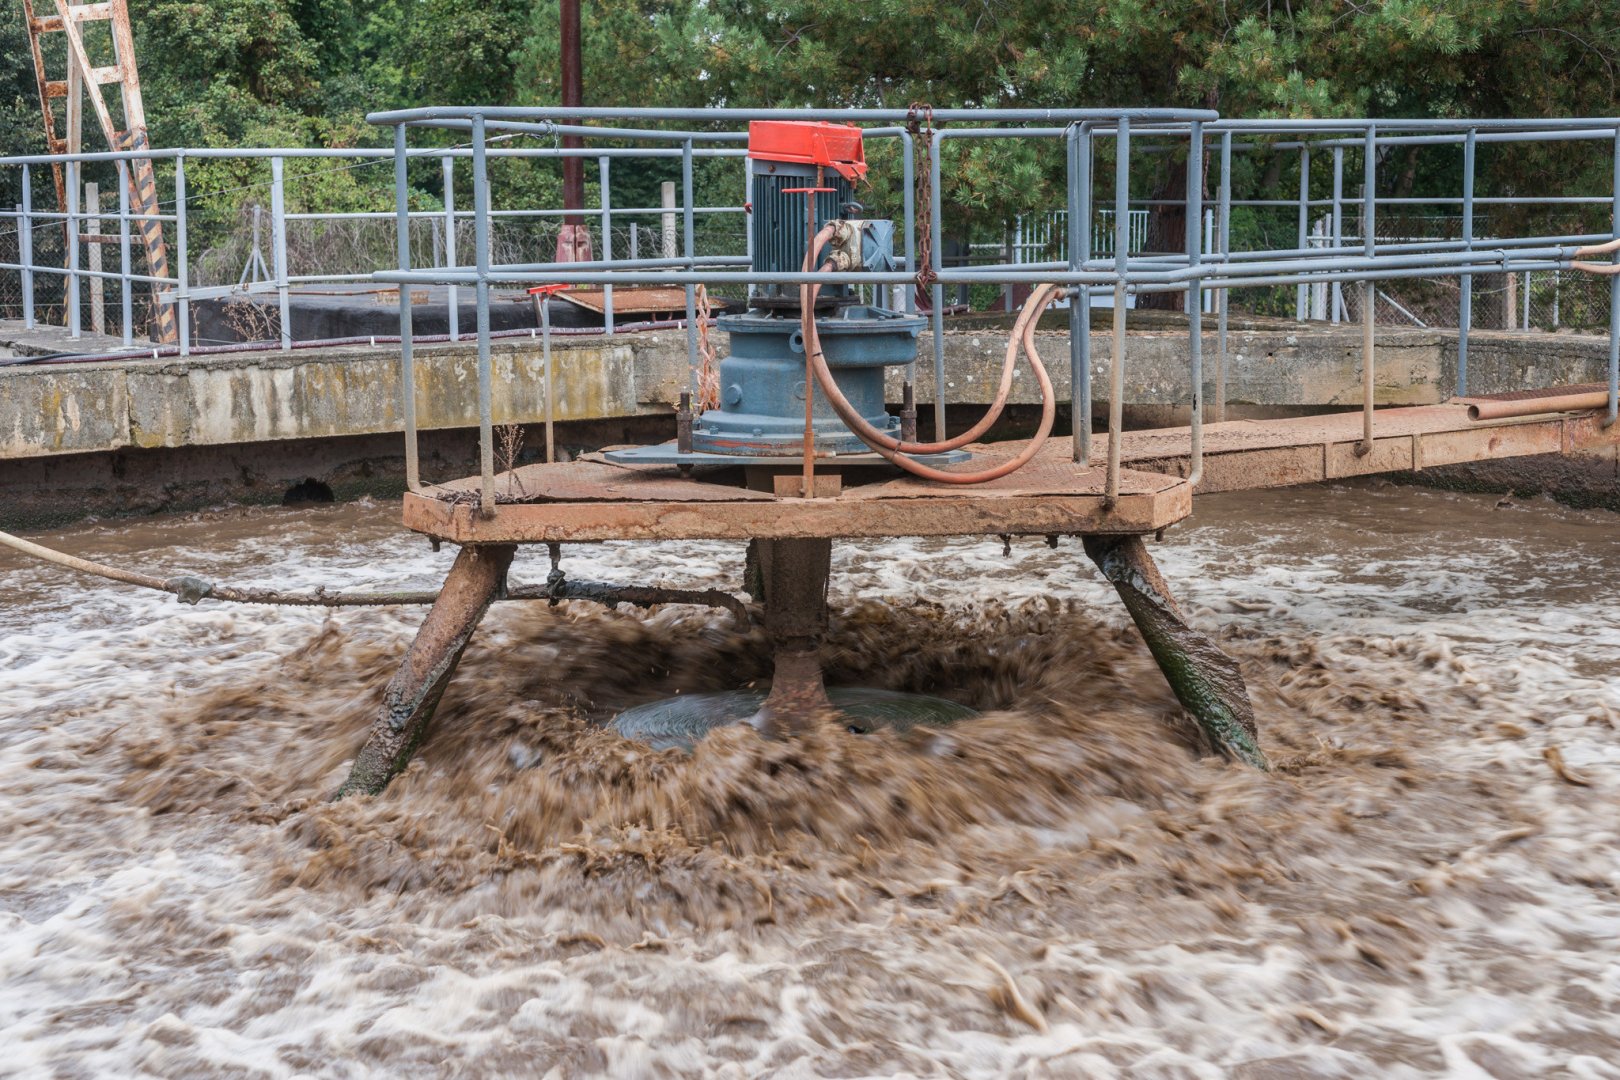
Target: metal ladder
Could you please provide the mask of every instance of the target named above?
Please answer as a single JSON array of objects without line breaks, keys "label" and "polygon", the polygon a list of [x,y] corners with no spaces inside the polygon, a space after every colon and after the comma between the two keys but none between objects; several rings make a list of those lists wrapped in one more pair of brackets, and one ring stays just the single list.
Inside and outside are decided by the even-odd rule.
[{"label": "metal ladder", "polygon": [[[54,155],[80,153],[83,140],[83,99],[88,96],[110,150],[136,151],[149,149],[140,82],[126,0],[80,3],[52,0],[57,14],[36,16],[32,0],[22,0],[49,150]],[[168,253],[160,219],[155,172],[150,158],[130,158],[125,173],[130,191],[130,208],[144,244],[150,275],[160,279],[169,277]],[[114,62],[111,66],[93,67],[81,30],[87,22],[109,22]],[[48,78],[42,38],[51,33],[63,33],[67,42],[67,70],[63,79]],[[172,343],[180,339],[173,302],[156,304],[155,328],[159,342]],[[65,181],[62,163],[52,164],[60,211],[77,219],[79,195]],[[119,86],[124,127],[118,128],[100,88],[113,83]],[[66,99],[65,134],[59,134],[53,100]],[[67,243],[105,243],[103,236],[66,236]]]}]

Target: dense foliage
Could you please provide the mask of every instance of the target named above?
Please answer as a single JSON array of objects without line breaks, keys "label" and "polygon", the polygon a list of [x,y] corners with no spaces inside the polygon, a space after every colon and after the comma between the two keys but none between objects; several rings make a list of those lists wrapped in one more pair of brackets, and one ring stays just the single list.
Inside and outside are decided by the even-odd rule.
[{"label": "dense foliage", "polygon": [[[1620,4],[1599,0],[1052,0],[954,2],[790,0],[618,0],[584,5],[586,98],[593,104],[871,105],[1091,106],[1152,104],[1198,106],[1249,116],[1613,116],[1620,51]],[[490,0],[130,0],[153,140],[157,145],[365,145],[380,139],[363,121],[367,109],[432,103],[546,104],[558,101],[556,3]],[[954,222],[995,224],[1053,184],[1056,164],[1033,149],[983,142],[954,151]],[[1482,174],[1497,187],[1606,189],[1607,155],[1594,146],[1559,153],[1532,147],[1481,155]],[[17,0],[0,0],[0,141],[13,153],[39,146],[37,103]],[[1406,191],[1455,186],[1456,154],[1413,152],[1387,163],[1382,182]],[[297,197],[341,206],[374,200],[338,175]],[[1284,160],[1260,154],[1244,158],[1249,182],[1283,180]],[[545,197],[556,181],[542,170],[507,169],[509,181]],[[638,199],[652,199],[656,180],[673,174],[650,168],[624,174]],[[1165,158],[1156,177],[1144,167],[1143,185],[1171,184],[1176,161]],[[876,201],[892,199],[895,181],[886,178]],[[208,176],[216,187],[247,176]]]}]

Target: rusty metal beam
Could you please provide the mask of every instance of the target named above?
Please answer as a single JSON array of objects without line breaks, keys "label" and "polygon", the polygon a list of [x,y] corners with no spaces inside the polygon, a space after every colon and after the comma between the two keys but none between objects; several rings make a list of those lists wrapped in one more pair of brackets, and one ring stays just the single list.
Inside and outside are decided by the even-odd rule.
[{"label": "rusty metal beam", "polygon": [[785,539],[758,542],[756,553],[764,586],[765,626],[773,644],[775,664],[771,690],[753,722],[766,736],[790,735],[803,731],[831,706],[825,690],[819,653],[828,625],[827,595],[830,572],[830,539]]},{"label": "rusty metal beam", "polygon": [[1208,636],[1192,625],[1181,611],[1140,536],[1118,537],[1087,536],[1083,540],[1085,551],[1120,596],[1177,699],[1192,714],[1219,753],[1264,770],[1270,766],[1259,744],[1253,709],[1239,665]]},{"label": "rusty metal beam", "polygon": [[435,710],[469,640],[490,605],[504,589],[507,571],[515,553],[514,546],[467,547],[461,549],[438,597],[384,693],[383,702],[368,739],[357,756],[349,776],[334,797],[379,793],[407,764],[426,735]]}]

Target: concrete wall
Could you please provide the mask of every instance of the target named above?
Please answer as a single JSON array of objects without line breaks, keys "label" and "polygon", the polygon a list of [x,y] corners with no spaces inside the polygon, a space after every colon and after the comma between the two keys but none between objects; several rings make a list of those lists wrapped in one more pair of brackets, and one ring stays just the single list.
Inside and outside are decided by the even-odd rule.
[{"label": "concrete wall", "polygon": [[[236,354],[188,359],[0,367],[0,460],[123,449],[219,445],[400,432],[401,366],[397,346]],[[639,397],[634,350],[622,341],[571,339],[556,348],[557,420],[580,420],[641,415],[654,410]],[[418,349],[415,356],[418,426],[429,431],[477,425],[477,371],[475,350],[464,346]],[[543,418],[545,389],[540,348],[527,344],[501,344],[492,354],[492,398],[495,423],[536,422]]]},{"label": "concrete wall", "polygon": [[[0,367],[0,460],[120,449],[218,445],[400,432],[401,371],[397,346],[249,353],[175,360]],[[1292,325],[1283,328],[1234,330],[1229,334],[1226,398],[1237,416],[1359,405],[1361,341],[1358,328]],[[668,332],[614,338],[558,338],[555,343],[558,421],[666,414],[689,379],[685,334]],[[1471,336],[1471,390],[1486,393],[1603,378],[1608,346],[1603,338],[1478,332]],[[1436,403],[1451,396],[1455,384],[1456,336],[1444,331],[1384,329],[1378,337],[1377,401],[1384,405]],[[1126,364],[1126,403],[1167,417],[1190,401],[1187,337],[1171,329],[1131,333]],[[476,425],[476,356],[471,345],[424,347],[416,351],[419,426],[427,431]],[[535,423],[545,415],[540,344],[520,338],[498,342],[493,351],[493,407],[496,423]],[[1005,330],[991,328],[946,332],[947,404],[984,404],[993,398],[1006,348]],[[1042,331],[1035,340],[1060,400],[1070,398],[1068,334]],[[1104,404],[1113,363],[1111,334],[1093,334],[1093,402]],[[934,401],[931,337],[923,334],[917,368],[917,401]],[[1206,400],[1212,401],[1219,342],[1212,332],[1203,337]],[[1014,383],[1013,403],[1037,404],[1039,387],[1023,364]],[[890,371],[889,398],[898,402],[903,369]],[[725,334],[716,333],[718,349],[724,354]]]}]

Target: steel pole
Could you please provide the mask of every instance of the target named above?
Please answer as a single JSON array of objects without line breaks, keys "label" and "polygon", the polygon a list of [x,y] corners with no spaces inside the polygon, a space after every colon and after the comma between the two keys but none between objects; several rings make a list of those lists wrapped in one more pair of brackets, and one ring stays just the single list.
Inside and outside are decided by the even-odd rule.
[{"label": "steel pole", "polygon": [[[1620,275],[1611,277],[1608,385],[1608,406],[1604,426],[1613,426],[1620,417]],[[1612,227],[1616,239],[1620,239],[1620,129],[1617,128],[1614,149]]]},{"label": "steel pole", "polygon": [[[1308,243],[1309,215],[1310,153],[1308,145],[1302,145],[1300,149],[1300,171],[1297,234],[1297,244],[1300,249],[1305,249]],[[1296,304],[1296,321],[1306,321],[1308,310],[1308,286],[1302,283],[1297,287]]]},{"label": "steel pole", "polygon": [[[752,159],[745,156],[743,160],[744,166],[745,189],[743,195],[745,239],[745,252],[748,258],[748,265],[754,265],[755,247],[755,239],[750,215],[746,208],[752,204],[753,172]],[[631,222],[630,256],[633,260],[637,256],[636,243],[636,224]],[[745,297],[751,306],[753,295],[753,286],[748,284],[745,288]]]},{"label": "steel pole", "polygon": [[[457,266],[456,238],[456,215],[454,207],[454,158],[447,154],[442,160],[443,193],[445,238],[444,245],[446,267]],[[459,301],[457,285],[449,282],[446,286],[447,330],[449,340],[452,344],[459,340]]]},{"label": "steel pole", "polygon": [[123,279],[120,284],[120,305],[122,329],[122,343],[126,346],[133,345],[133,301],[131,276],[132,270],[132,255],[129,216],[130,205],[127,162],[115,162],[118,179],[119,195],[118,209],[119,217],[120,273]]},{"label": "steel pole", "polygon": [[[401,409],[405,443],[407,489],[413,492],[420,490],[419,451],[418,445],[415,368],[413,344],[413,315],[409,285],[399,286],[399,315],[401,362]],[[412,264],[409,235],[409,209],[406,144],[407,128],[403,124],[394,130],[394,176],[396,223],[396,261],[401,271],[408,271]],[[286,296],[285,253],[279,244],[276,251],[276,274],[282,297]],[[275,188],[272,200],[280,201],[281,159],[272,160]],[[283,347],[290,348],[289,329],[283,321]]]},{"label": "steel pole", "polygon": [[[931,318],[933,353],[933,372],[935,388],[933,440],[941,441],[947,438],[943,308],[944,304],[944,285],[936,283],[931,288],[932,311]],[[943,238],[940,187],[940,140],[936,134],[929,142],[930,197],[931,269],[936,277],[943,268]]]},{"label": "steel pole", "polygon": [[[79,247],[78,183],[82,167],[79,162],[70,160],[66,165],[66,183],[67,197],[65,238],[66,242],[65,265],[68,269],[65,320],[71,339],[81,338],[81,328],[79,260]],[[186,339],[182,336],[183,346]]]},{"label": "steel pole", "polygon": [[[1071,432],[1073,461],[1089,468],[1091,427],[1090,349],[1090,290],[1081,285],[1070,302]],[[1091,182],[1090,125],[1083,123],[1070,128],[1067,138],[1067,241],[1070,270],[1077,270],[1089,256],[1091,200]]]},{"label": "steel pole", "polygon": [[[1185,304],[1189,323],[1189,351],[1191,394],[1189,484],[1196,487],[1202,478],[1203,412],[1202,330],[1201,281],[1194,279],[1189,281]],[[1196,268],[1201,262],[1202,166],[1202,123],[1195,121],[1190,124],[1187,170],[1186,248],[1189,266]],[[1302,158],[1302,170],[1307,169],[1308,156]]]},{"label": "steel pole", "polygon": [[[275,278],[278,300],[280,345],[283,351],[290,351],[292,344],[288,276],[284,179],[284,160],[279,157],[271,158],[272,183],[271,200],[273,273]],[[408,341],[408,333],[402,320],[402,339]],[[406,290],[401,288],[402,305],[407,302]],[[401,264],[400,269],[410,269],[408,261]]]},{"label": "steel pole", "polygon": [[[492,374],[489,299],[489,258],[490,194],[487,169],[487,150],[484,116],[476,112],[472,119],[474,207],[475,230],[477,366],[479,418],[480,503],[483,514],[492,515],[495,509],[492,416]],[[398,167],[403,168],[403,155]]]},{"label": "steel pole", "polygon": [[[1228,346],[1228,328],[1230,288],[1221,288],[1218,297],[1217,320],[1218,348],[1215,381],[1214,419],[1217,423],[1225,420]],[[1221,146],[1221,184],[1219,192],[1219,252],[1224,262],[1231,251],[1230,233],[1231,197],[1231,164],[1232,136],[1230,131],[1223,131]]]},{"label": "steel pole", "polygon": [[[613,260],[611,235],[612,223],[610,184],[610,158],[604,156],[599,159],[600,226],[602,247],[601,258],[605,261]],[[612,337],[614,330],[613,285],[604,285],[603,293],[604,334]]]},{"label": "steel pole", "polygon": [[[688,138],[682,146],[683,238],[683,253],[690,270],[695,253],[694,191],[692,140]],[[689,369],[689,391],[693,401],[699,400],[698,389],[698,330],[696,320],[695,285],[688,283],[685,287],[685,314]]]},{"label": "steel pole", "polygon": [[[1476,131],[1469,130],[1463,148],[1462,236],[1465,250],[1471,253],[1474,248],[1474,201],[1476,154]],[[1457,377],[1457,395],[1462,396],[1468,393],[1468,348],[1472,319],[1473,275],[1461,275],[1460,284]]]},{"label": "steel pole", "polygon": [[[1081,449],[1080,463],[1089,467],[1094,421],[1092,338],[1092,305],[1090,288],[1081,287],[1076,299],[1081,305],[1080,320],[1082,333],[1079,342],[1080,377],[1078,394]],[[1092,258],[1094,198],[1094,139],[1092,126],[1083,123],[1077,146],[1080,178],[1079,221],[1079,257],[1083,262]]]},{"label": "steel pole", "polygon": [[[904,230],[905,268],[913,276],[917,273],[914,141],[909,131],[902,130],[900,134],[902,167],[902,194]],[[901,310],[916,313],[916,286],[912,285],[905,290],[905,299]],[[914,359],[907,367],[906,381],[915,383],[916,363]],[[752,256],[752,231],[750,230],[750,256]]]},{"label": "steel pole", "polygon": [[1129,233],[1129,186],[1130,120],[1122,116],[1117,124],[1116,141],[1114,250],[1115,264],[1113,346],[1110,369],[1109,435],[1104,502],[1107,509],[1113,509],[1118,500],[1122,446],[1124,375],[1126,355],[1126,318]]},{"label": "steel pole", "polygon": [[[1343,222],[1342,218],[1343,198],[1343,168],[1344,148],[1340,146],[1333,146],[1332,243],[1335,251],[1343,247]],[[1335,324],[1340,322],[1344,307],[1341,283],[1334,281],[1331,287],[1330,310],[1330,321]]]},{"label": "steel pole", "polygon": [[176,300],[179,352],[181,356],[189,356],[191,330],[189,304],[188,225],[185,167],[185,155],[182,151],[175,159],[176,241],[176,275],[177,281]]},{"label": "steel pole", "polygon": [[[1363,404],[1363,439],[1356,452],[1361,455],[1370,454],[1373,446],[1373,423],[1375,384],[1375,368],[1376,284],[1371,278],[1363,282],[1363,356],[1362,360]],[[1363,247],[1365,256],[1370,259],[1376,256],[1375,230],[1377,137],[1376,125],[1368,124],[1365,138],[1362,210],[1363,218]]]},{"label": "steel pole", "polygon": [[21,168],[21,202],[19,206],[19,260],[23,268],[21,274],[22,301],[25,327],[31,330],[36,326],[33,256],[31,177],[30,167],[25,164]]}]

